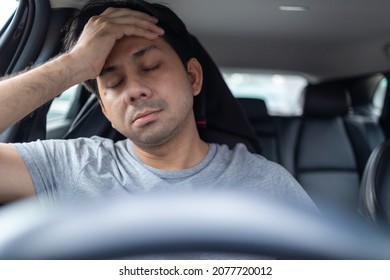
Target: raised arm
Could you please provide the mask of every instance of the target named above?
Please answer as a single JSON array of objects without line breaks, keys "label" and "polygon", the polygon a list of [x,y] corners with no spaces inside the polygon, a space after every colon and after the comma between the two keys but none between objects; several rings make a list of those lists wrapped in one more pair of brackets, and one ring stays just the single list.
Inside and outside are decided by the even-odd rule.
[{"label": "raised arm", "polygon": [[[138,36],[153,40],[165,32],[156,25],[157,19],[143,13],[126,9],[109,8],[100,15],[92,17],[86,25],[77,43],[71,51],[61,55],[47,63],[28,71],[10,78],[0,81],[0,133],[13,124],[66,89],[85,80],[96,78],[100,73],[108,56],[116,41],[126,36]],[[12,144],[0,144],[0,203],[28,196],[34,195],[35,191],[28,171],[23,161]]]},{"label": "raised arm", "polygon": [[95,78],[99,75],[107,57],[116,41],[126,36],[137,36],[144,37],[148,39],[154,39],[163,34],[163,30],[155,25],[157,19],[143,13],[125,9],[110,8],[98,16],[92,17],[85,27],[83,32],[74,48],[68,53],[62,55],[41,66],[19,75],[0,81],[0,132],[1,132],[46,102],[55,97],[60,93],[70,87],[86,80]]}]

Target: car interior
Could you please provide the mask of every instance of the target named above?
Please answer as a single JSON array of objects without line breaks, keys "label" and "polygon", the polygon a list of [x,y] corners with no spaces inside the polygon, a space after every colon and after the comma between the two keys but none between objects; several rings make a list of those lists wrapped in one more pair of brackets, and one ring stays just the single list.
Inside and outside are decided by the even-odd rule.
[{"label": "car interior", "polygon": [[[203,68],[204,82],[201,94],[195,98],[194,107],[198,129],[203,140],[232,146],[238,143],[244,143],[248,149],[280,164],[292,174],[322,211],[330,214],[341,213],[353,216],[369,226],[387,231],[390,223],[390,203],[389,166],[390,104],[387,83],[390,76],[390,18],[387,12],[390,8],[390,2],[383,0],[368,3],[363,0],[328,1],[208,0],[195,1],[185,0],[165,0],[164,2],[182,18],[192,35],[196,56]],[[15,10],[0,29],[0,76],[7,76],[41,64],[62,52],[62,41],[69,19],[76,14],[86,1],[62,0],[19,0]],[[81,85],[76,85],[69,105],[62,118],[49,121],[48,116],[57,100],[51,101],[35,111],[0,135],[0,142],[26,142],[41,139],[69,139],[81,137],[101,136],[117,141],[125,137],[115,130],[101,112],[98,100]],[[296,75],[303,78],[306,82],[299,94],[300,114],[274,114],[267,99],[236,94],[223,73],[223,69],[279,75]],[[381,101],[379,107],[376,102],[378,95]],[[63,93],[57,99],[67,95]]]}]

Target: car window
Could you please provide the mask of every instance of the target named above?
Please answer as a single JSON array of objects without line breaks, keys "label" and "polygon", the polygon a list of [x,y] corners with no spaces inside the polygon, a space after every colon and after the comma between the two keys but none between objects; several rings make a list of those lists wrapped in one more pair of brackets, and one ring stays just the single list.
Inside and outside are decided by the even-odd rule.
[{"label": "car window", "polygon": [[388,82],[386,78],[383,78],[379,84],[373,96],[373,100],[372,100],[374,107],[380,111],[382,111],[382,110],[384,103]]},{"label": "car window", "polygon": [[16,9],[18,5],[18,1],[16,0],[2,0],[2,2],[0,12],[0,30],[1,30]]},{"label": "car window", "polygon": [[75,109],[78,105],[77,102],[80,91],[81,85],[75,85],[64,92],[53,100],[47,114],[46,133],[47,140],[48,139],[62,138],[67,131],[71,124],[75,116]]},{"label": "car window", "polygon": [[67,90],[63,92],[63,93],[53,100],[47,115],[47,122],[49,123],[55,121],[63,120],[66,119],[71,108],[71,106],[76,98],[78,90],[78,85],[75,85]]},{"label": "car window", "polygon": [[267,73],[248,70],[221,69],[225,80],[234,96],[238,98],[242,97],[263,99],[267,106],[268,111],[270,115],[291,116],[302,115],[302,105],[300,101],[300,97],[303,89],[308,83],[306,79],[300,76],[275,73]]}]

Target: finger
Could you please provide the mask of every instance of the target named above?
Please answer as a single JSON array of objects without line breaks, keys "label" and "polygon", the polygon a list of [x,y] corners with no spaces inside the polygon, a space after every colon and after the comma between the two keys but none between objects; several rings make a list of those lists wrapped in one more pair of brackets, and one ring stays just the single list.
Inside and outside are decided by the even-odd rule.
[{"label": "finger", "polygon": [[[154,39],[160,36],[164,35],[164,30],[157,26],[148,22],[143,21],[136,21],[133,23],[127,20],[122,23],[104,21],[100,18],[90,24],[83,33],[88,34],[102,34],[105,36],[112,34],[117,40],[122,38],[125,36],[135,36],[144,37],[148,39]],[[91,33],[86,30],[91,30]]]},{"label": "finger", "polygon": [[147,39],[151,39],[152,40],[157,38],[162,35],[164,34],[158,33],[157,33],[153,31],[140,27],[133,25],[119,25],[121,26],[117,26],[121,33],[120,37],[118,38],[117,36],[117,39],[119,39],[125,36],[132,36],[143,37]]},{"label": "finger", "polygon": [[150,16],[144,13],[127,9],[109,8],[104,12],[100,15],[93,17],[93,20],[101,23],[108,22],[115,24],[122,24],[135,25],[139,27],[144,28],[159,35],[164,35],[164,30],[155,24],[158,22],[158,19]]},{"label": "finger", "polygon": [[124,25],[135,26],[139,28],[142,28],[151,32],[156,33],[159,35],[163,35],[164,34],[164,30],[160,27],[155,24],[148,21],[125,17],[119,17],[121,18],[116,18],[109,21],[111,24],[118,25]]},{"label": "finger", "polygon": [[100,17],[101,18],[91,18],[91,21],[87,23],[81,37],[107,37],[107,38],[112,37],[118,40],[126,36],[134,36],[143,37],[149,39],[155,39],[164,34],[164,30],[160,28],[156,29],[156,26],[153,24],[136,20],[132,24],[132,21],[127,20],[122,24],[115,23],[104,20]]},{"label": "finger", "polygon": [[143,20],[149,21],[155,23],[159,22],[157,18],[145,13],[138,11],[133,10],[126,8],[115,8],[111,7],[107,9],[100,15],[110,18],[123,17],[121,16],[130,17],[134,17]]}]

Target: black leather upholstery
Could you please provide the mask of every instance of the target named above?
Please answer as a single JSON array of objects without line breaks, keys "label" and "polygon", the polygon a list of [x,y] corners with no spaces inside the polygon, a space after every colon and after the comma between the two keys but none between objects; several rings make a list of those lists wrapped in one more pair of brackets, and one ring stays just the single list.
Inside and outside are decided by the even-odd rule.
[{"label": "black leather upholstery", "polygon": [[302,122],[297,142],[295,159],[296,163],[296,178],[319,206],[323,208],[328,208],[357,209],[358,204],[359,176],[355,155],[350,139],[345,127],[343,118],[348,112],[349,104],[348,92],[343,88],[336,85],[310,85],[305,89],[304,96],[304,109]]},{"label": "black leather upholstery", "polygon": [[390,222],[390,147],[390,140],[388,140],[376,148],[371,155],[366,166],[361,184],[360,201],[360,208],[363,215],[372,223],[389,228]]},{"label": "black leather upholstery", "polygon": [[243,107],[248,115],[249,118],[252,123],[256,123],[258,121],[266,120],[270,118],[266,104],[264,100],[255,98],[237,98],[237,99]]},{"label": "black leather upholstery", "polygon": [[307,86],[303,94],[304,110],[302,117],[286,117],[268,116],[264,101],[246,98],[247,99],[238,98],[245,109],[262,143],[263,153],[266,157],[283,165],[301,184],[322,210],[346,209],[355,213],[358,208],[359,187],[362,174],[369,156],[373,150],[384,138],[383,132],[377,121],[365,116],[350,114],[349,95],[342,85],[333,83],[327,84],[311,85]]},{"label": "black leather upholstery", "polygon": [[376,146],[384,140],[384,133],[377,121],[367,116],[358,115],[350,112],[350,101],[349,94],[342,84],[327,83],[326,84],[308,85],[303,92],[304,110],[302,117],[287,117],[269,116],[264,101],[246,98],[238,98],[247,113],[261,141],[263,149],[262,153],[269,159],[277,162],[284,166],[301,184],[322,210],[345,209],[356,214],[359,206],[359,188],[362,175],[369,156]]},{"label": "black leather upholstery", "polygon": [[226,144],[231,147],[238,143],[244,143],[251,152],[260,152],[261,150],[257,136],[247,116],[231,92],[223,78],[221,72],[212,59],[197,39],[193,36],[193,45],[196,58],[200,61],[203,69],[203,85],[201,93],[194,98],[194,107],[195,117],[198,124],[198,130],[202,139],[208,142],[214,142],[222,144]]},{"label": "black leather upholstery", "polygon": [[304,104],[303,113],[305,117],[321,118],[321,117],[325,118],[337,116],[343,116],[347,115],[350,105],[350,99],[345,88],[341,86],[334,84],[325,84],[321,85],[309,85],[305,88],[304,93]]},{"label": "black leather upholstery", "polygon": [[237,98],[237,99],[247,114],[250,121],[258,137],[261,144],[261,154],[270,160],[278,162],[279,158],[277,143],[277,128],[276,123],[274,120],[268,113],[265,101],[260,99],[250,98]]}]

